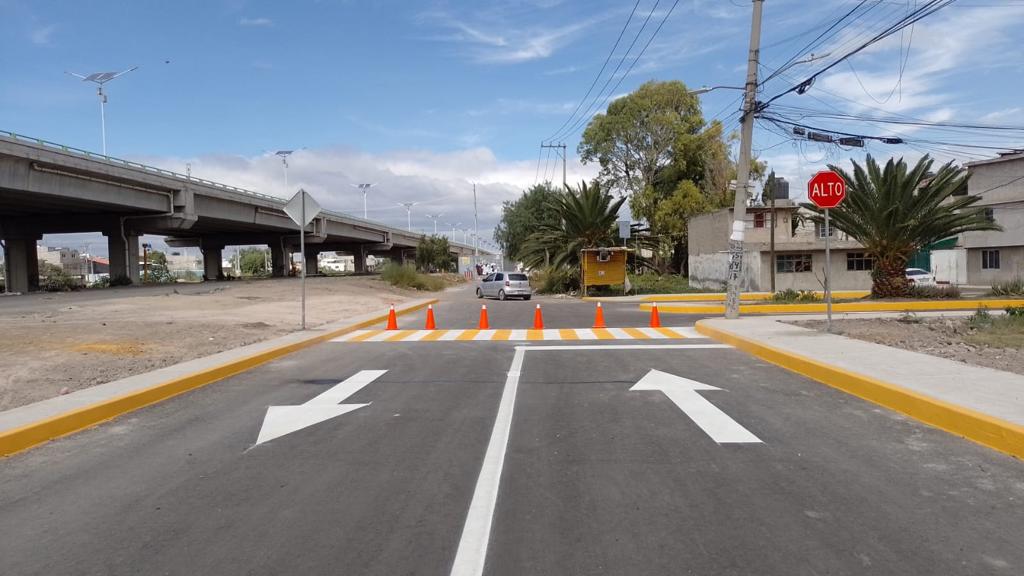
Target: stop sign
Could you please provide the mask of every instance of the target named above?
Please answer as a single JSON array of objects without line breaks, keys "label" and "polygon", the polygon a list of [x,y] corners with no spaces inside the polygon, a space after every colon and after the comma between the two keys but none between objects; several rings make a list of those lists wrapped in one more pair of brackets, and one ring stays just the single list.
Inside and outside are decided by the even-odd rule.
[{"label": "stop sign", "polygon": [[844,180],[838,173],[830,171],[820,171],[811,178],[808,183],[808,199],[820,208],[827,209],[836,207],[842,202],[846,194],[846,184]]}]

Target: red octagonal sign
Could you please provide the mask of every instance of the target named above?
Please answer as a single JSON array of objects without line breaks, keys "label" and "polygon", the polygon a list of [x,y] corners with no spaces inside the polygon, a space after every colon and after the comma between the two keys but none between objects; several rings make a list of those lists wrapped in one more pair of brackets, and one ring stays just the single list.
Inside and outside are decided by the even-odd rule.
[{"label": "red octagonal sign", "polygon": [[827,209],[836,207],[842,202],[846,195],[846,184],[844,180],[838,173],[830,171],[820,171],[811,178],[808,183],[808,199],[820,208]]}]

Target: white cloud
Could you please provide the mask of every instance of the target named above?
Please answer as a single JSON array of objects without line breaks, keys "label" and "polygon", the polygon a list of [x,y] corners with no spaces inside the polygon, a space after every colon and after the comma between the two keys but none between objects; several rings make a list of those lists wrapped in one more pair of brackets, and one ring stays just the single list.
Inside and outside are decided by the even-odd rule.
[{"label": "white cloud", "polygon": [[273,22],[270,18],[262,17],[252,18],[242,17],[239,21],[239,26],[246,27],[268,27],[273,26]]},{"label": "white cloud", "polygon": [[[289,159],[289,189],[285,189],[282,165],[279,158],[269,153],[253,157],[229,156],[207,156],[191,159],[169,158],[139,158],[144,163],[182,172],[186,163],[191,163],[193,176],[286,198],[300,187],[307,189],[325,208],[362,216],[362,194],[350,184],[365,182],[378,183],[369,193],[369,218],[404,228],[406,221],[405,210],[397,203],[411,201],[420,202],[413,209],[413,229],[432,232],[433,224],[426,213],[443,213],[440,222],[461,222],[463,228],[473,221],[473,183],[477,182],[478,204],[481,231],[492,229],[499,219],[502,201],[514,199],[534,182],[537,172],[536,160],[507,161],[498,159],[489,148],[475,147],[444,153],[410,150],[373,154],[350,149],[307,149],[295,151]],[[569,182],[593,178],[598,170],[594,165],[583,166],[571,158],[567,169]]]},{"label": "white cloud", "polygon": [[996,123],[1008,121],[1013,121],[1017,125],[1024,124],[1021,120],[1022,116],[1024,116],[1024,108],[1018,107],[1012,107],[1004,109],[998,110],[986,114],[980,117],[981,122]]},{"label": "white cloud", "polygon": [[51,41],[53,33],[57,30],[57,26],[54,24],[44,26],[35,28],[31,31],[29,36],[32,43],[39,46],[49,45]]}]

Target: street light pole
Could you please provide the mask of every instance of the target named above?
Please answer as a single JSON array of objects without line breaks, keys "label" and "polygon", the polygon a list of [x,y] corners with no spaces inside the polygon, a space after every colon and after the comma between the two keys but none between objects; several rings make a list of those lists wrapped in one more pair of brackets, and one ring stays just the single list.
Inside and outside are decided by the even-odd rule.
[{"label": "street light pole", "polygon": [[289,188],[288,173],[288,165],[287,158],[295,151],[291,150],[280,150],[274,153],[281,158],[283,166],[286,194]]},{"label": "street light pole", "polygon": [[437,228],[438,220],[442,214],[438,213],[439,214],[427,214],[427,217],[433,220],[433,233],[436,237],[437,233]]},{"label": "street light pole", "polygon": [[474,266],[479,262],[479,237],[478,216],[477,201],[476,184],[473,183],[474,216]]},{"label": "street light pole", "polygon": [[101,131],[102,151],[104,156],[107,156],[106,134],[105,127],[105,105],[107,101],[107,96],[104,90],[104,84],[137,69],[138,65],[129,69],[119,72],[102,72],[85,75],[72,72],[65,72],[70,75],[79,78],[84,81],[89,81],[98,85],[97,90],[97,94],[99,98],[101,111]]},{"label": "street light pole", "polygon": [[402,202],[398,205],[406,207],[407,213],[407,230],[411,232],[411,208],[419,202]]},{"label": "street light pole", "polygon": [[367,212],[367,193],[369,189],[376,185],[376,183],[362,183],[358,184],[353,184],[351,185],[361,190],[363,195],[364,219],[368,219]]},{"label": "street light pole", "polygon": [[737,178],[732,229],[729,239],[729,260],[725,318],[734,319],[739,318],[740,288],[740,279],[743,269],[743,254],[746,205],[748,192],[754,117],[756,104],[757,72],[759,55],[761,20],[764,0],[753,0],[751,29],[746,82],[742,115],[741,141],[737,172]]}]

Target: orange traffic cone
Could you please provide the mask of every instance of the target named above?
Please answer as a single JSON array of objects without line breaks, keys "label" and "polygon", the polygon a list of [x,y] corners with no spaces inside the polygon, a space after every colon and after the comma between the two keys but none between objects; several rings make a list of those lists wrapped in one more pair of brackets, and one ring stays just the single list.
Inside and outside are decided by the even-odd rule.
[{"label": "orange traffic cone", "polygon": [[436,328],[434,314],[432,309],[432,305],[428,305],[426,319],[425,330],[435,330]]},{"label": "orange traffic cone", "polygon": [[386,330],[398,330],[396,313],[393,304],[391,304],[389,312],[387,322]]},{"label": "orange traffic cone", "polygon": [[540,304],[537,304],[535,310],[533,326],[533,330],[540,330],[544,329],[542,313]]},{"label": "orange traffic cone", "polygon": [[598,302],[596,307],[595,318],[592,328],[604,328],[606,327],[604,318],[602,305],[601,302]]},{"label": "orange traffic cone", "polygon": [[489,329],[489,325],[486,304],[482,304],[479,319],[479,323],[478,328],[482,330]]},{"label": "orange traffic cone", "polygon": [[651,310],[650,323],[650,327],[655,328],[661,327],[659,314],[656,302],[652,302]]}]

